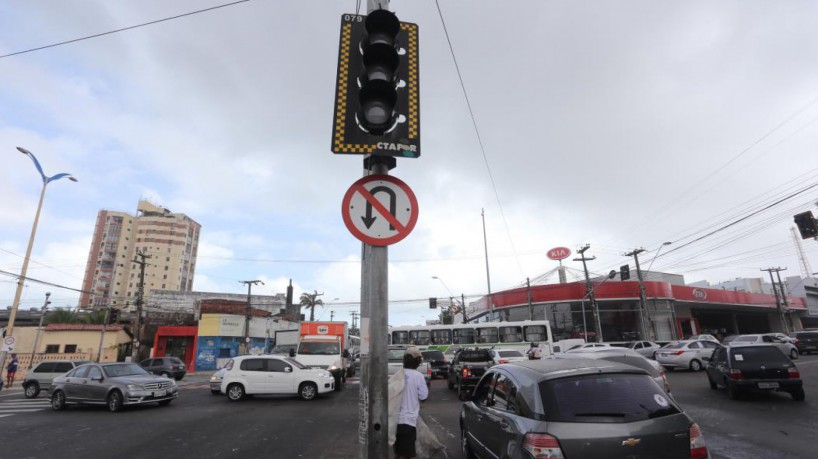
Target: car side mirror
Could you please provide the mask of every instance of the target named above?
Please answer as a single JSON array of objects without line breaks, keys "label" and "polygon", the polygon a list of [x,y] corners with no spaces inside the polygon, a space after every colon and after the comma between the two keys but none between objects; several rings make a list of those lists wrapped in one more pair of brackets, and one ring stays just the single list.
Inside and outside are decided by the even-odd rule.
[{"label": "car side mirror", "polygon": [[91,380],[94,381],[101,381],[99,382],[103,381],[104,378],[101,376],[97,376],[99,377],[92,377]]},{"label": "car side mirror", "polygon": [[458,399],[461,401],[469,401],[472,399],[472,395],[470,391],[466,390],[458,392]]}]

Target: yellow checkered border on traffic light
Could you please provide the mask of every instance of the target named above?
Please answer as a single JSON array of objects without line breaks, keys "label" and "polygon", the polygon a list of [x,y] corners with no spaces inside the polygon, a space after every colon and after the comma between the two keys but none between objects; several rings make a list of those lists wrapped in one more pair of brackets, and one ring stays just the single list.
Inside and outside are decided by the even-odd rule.
[{"label": "yellow checkered border on traffic light", "polygon": [[417,24],[407,23],[401,23],[401,28],[407,32],[408,36],[408,79],[407,83],[408,91],[408,111],[407,115],[408,129],[408,139],[414,139],[418,137],[419,107],[419,74],[418,51],[418,28]]},{"label": "yellow checkered border on traffic light", "polygon": [[370,154],[376,149],[376,145],[372,144],[349,144],[345,143],[345,119],[347,115],[347,83],[349,75],[350,46],[352,31],[352,24],[345,22],[342,26],[339,59],[339,64],[336,96],[337,94],[335,119],[334,140],[336,153],[349,153]]}]

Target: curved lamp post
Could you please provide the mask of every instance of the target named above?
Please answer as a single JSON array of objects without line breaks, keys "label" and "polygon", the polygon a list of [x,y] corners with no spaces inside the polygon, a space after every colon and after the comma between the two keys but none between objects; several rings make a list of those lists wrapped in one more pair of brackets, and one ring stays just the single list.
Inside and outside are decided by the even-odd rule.
[{"label": "curved lamp post", "polygon": [[[42,179],[43,184],[30,236],[13,302],[9,317],[7,332],[7,336],[12,336],[13,328],[25,281],[29,262],[32,250],[39,219],[47,185],[51,182],[64,178],[66,178],[74,182],[79,180],[69,173],[59,173],[50,177],[45,175],[40,164],[34,155],[29,150],[17,146],[17,150],[29,157],[33,162]],[[0,360],[0,366],[4,365],[6,353],[2,353]]]}]

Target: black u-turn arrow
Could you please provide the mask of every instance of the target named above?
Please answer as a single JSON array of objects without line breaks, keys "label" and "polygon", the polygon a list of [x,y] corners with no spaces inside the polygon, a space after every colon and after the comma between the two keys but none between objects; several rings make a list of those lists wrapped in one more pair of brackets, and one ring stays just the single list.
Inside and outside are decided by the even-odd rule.
[{"label": "black u-turn arrow", "polygon": [[[397,199],[395,191],[388,187],[384,186],[377,186],[368,191],[374,197],[379,192],[386,192],[389,196],[389,211],[391,215],[396,216],[396,209]],[[377,216],[373,216],[372,213],[373,208],[371,203],[367,201],[365,215],[361,218],[367,229],[370,229],[372,224],[377,220]],[[390,222],[389,230],[396,230]]]}]

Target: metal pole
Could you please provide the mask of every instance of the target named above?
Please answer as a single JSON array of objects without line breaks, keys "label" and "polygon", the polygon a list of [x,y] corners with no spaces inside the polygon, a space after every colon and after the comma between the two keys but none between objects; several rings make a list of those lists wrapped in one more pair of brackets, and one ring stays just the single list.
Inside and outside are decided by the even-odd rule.
[{"label": "metal pole", "polygon": [[463,322],[465,325],[468,321],[467,311],[466,310],[465,297],[463,293],[461,293],[461,300],[462,308]]},{"label": "metal pole", "polygon": [[[589,249],[590,245],[587,244],[577,251],[583,256],[579,259],[574,259],[574,261],[582,261],[586,280],[586,288],[588,291],[586,294],[590,299],[592,310],[594,316],[596,328],[596,342],[602,342],[601,321],[597,303],[596,304],[594,289],[592,284],[587,266],[586,261],[592,261],[597,257],[587,258],[583,254]],[[586,342],[587,340],[587,332],[586,334]]]},{"label": "metal pole", "polygon": [[780,323],[781,321],[782,331],[787,329],[785,320],[784,319],[783,312],[780,300],[778,289],[772,273],[777,270],[774,268],[769,268],[767,269],[761,269],[761,271],[765,271],[769,273],[771,281],[773,292],[775,296],[776,307],[779,315]]},{"label": "metal pole", "polygon": [[106,327],[110,316],[111,308],[110,306],[106,309],[106,313],[103,322],[102,326],[101,335],[98,348],[98,353],[96,361],[97,363],[101,362],[102,357],[102,352],[104,339],[106,331]]},{"label": "metal pole", "polygon": [[788,269],[786,268],[778,268],[776,271],[781,298],[781,302],[782,306],[780,312],[783,331],[786,335],[790,332],[790,328],[787,319],[787,315],[788,307],[786,295],[784,285],[781,280],[780,271]]},{"label": "metal pole", "polygon": [[488,256],[486,231],[485,222],[484,211],[485,210],[481,209],[481,214],[483,231],[484,241],[485,258],[486,270],[487,283],[488,297],[487,297],[490,315],[490,321],[493,321],[495,317],[491,291],[490,280],[490,276]]},{"label": "metal pole", "polygon": [[529,320],[533,320],[533,311],[532,304],[531,289],[530,282],[529,278],[526,279],[527,285],[527,290],[528,310]]},{"label": "metal pole", "polygon": [[134,330],[134,336],[132,354],[132,362],[137,362],[138,358],[138,353],[140,345],[140,336],[142,308],[143,304],[145,267],[146,265],[145,258],[151,258],[151,256],[138,250],[136,255],[141,259],[139,261],[135,260],[132,261],[140,265],[140,280],[137,298],[137,309]]},{"label": "metal pole", "polygon": [[265,285],[261,280],[253,280],[251,281],[239,281],[242,283],[246,284],[248,289],[247,294],[247,301],[245,313],[244,342],[240,346],[240,353],[243,355],[249,354],[250,346],[249,347],[250,339],[250,324],[252,316],[251,297],[251,286],[260,284]]},{"label": "metal pole", "polygon": [[[390,457],[388,443],[388,364],[387,345],[388,323],[388,247],[380,247],[363,244],[361,295],[361,349],[362,373],[359,394],[359,459]],[[369,162],[371,174],[388,174],[388,165],[379,158],[371,157]]]},{"label": "metal pole", "polygon": [[35,354],[39,341],[44,319],[47,311],[48,306],[50,303],[49,298],[51,293],[47,291],[45,301],[43,306],[35,339],[34,346],[33,346],[29,363],[29,369],[33,368]]}]

